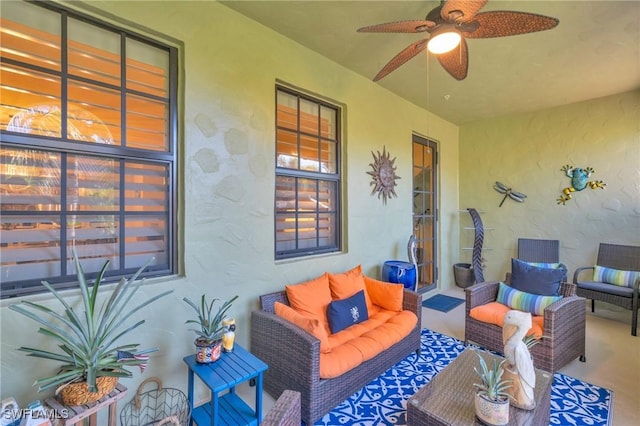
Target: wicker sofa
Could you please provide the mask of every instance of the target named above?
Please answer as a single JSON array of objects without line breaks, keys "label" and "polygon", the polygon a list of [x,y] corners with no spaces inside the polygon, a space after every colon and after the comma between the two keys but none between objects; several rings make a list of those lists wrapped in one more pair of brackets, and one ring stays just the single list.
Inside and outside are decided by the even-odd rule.
[{"label": "wicker sofa", "polygon": [[250,344],[252,352],[269,365],[264,375],[264,389],[275,398],[288,388],[301,393],[301,418],[307,425],[312,424],[394,364],[401,360],[414,351],[418,352],[420,347],[421,297],[418,293],[404,288],[402,306],[416,315],[418,319],[416,326],[407,336],[387,349],[338,377],[327,379],[320,379],[320,340],[291,322],[275,314],[275,304],[278,302],[289,305],[286,291],[280,291],[260,296],[261,309],[252,312]]}]

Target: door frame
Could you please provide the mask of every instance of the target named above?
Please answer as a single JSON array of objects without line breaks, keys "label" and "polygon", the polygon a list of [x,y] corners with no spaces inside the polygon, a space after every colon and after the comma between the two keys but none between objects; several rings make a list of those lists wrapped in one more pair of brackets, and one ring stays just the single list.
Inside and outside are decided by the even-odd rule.
[{"label": "door frame", "polygon": [[[412,232],[416,236],[418,273],[419,279],[417,290],[420,294],[438,288],[439,270],[438,256],[439,252],[438,226],[440,209],[438,187],[439,179],[438,142],[433,139],[414,133],[412,133]],[[431,149],[430,176],[430,190],[419,190],[416,180],[417,176],[423,175],[423,171],[428,168],[424,161],[420,160],[420,165],[416,164],[416,153],[419,146]],[[416,198],[419,197],[423,200],[420,204],[424,204],[424,195],[430,195],[430,201],[421,214],[416,215],[416,209],[420,207],[416,205]],[[426,232],[419,232],[417,227],[430,223],[430,230]],[[431,259],[425,259],[424,255],[431,252]],[[424,280],[426,273],[430,274],[428,282]],[[425,250],[426,244],[430,245],[430,250]],[[421,159],[424,155],[420,153]],[[431,210],[427,213],[429,206]]]}]

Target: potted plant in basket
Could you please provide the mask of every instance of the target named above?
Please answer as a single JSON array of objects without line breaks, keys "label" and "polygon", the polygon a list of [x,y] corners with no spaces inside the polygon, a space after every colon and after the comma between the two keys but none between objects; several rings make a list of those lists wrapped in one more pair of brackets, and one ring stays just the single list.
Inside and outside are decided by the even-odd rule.
[{"label": "potted plant in basket", "polygon": [[18,350],[26,352],[30,356],[57,361],[63,363],[56,374],[36,380],[34,384],[39,386],[38,392],[56,387],[56,393],[64,405],[82,405],[96,401],[114,389],[120,377],[133,377],[127,367],[138,366],[143,370],[146,365],[148,354],[158,349],[138,350],[139,343],[119,344],[120,338],[143,324],[145,319],[130,324],[131,316],[151,303],[171,293],[172,289],[145,300],[132,308],[127,307],[145,280],[135,281],[152,259],[144,265],[129,279],[122,278],[118,284],[112,286],[111,295],[98,307],[98,294],[101,288],[103,278],[110,261],[106,260],[93,283],[88,280],[74,248],[72,250],[81,297],[81,308],[75,309],[48,281],[41,282],[63,307],[62,313],[48,307],[25,300],[8,307],[13,310],[32,319],[42,325],[38,332],[58,342],[62,352],[53,352],[43,349],[22,346]]},{"label": "potted plant in basket", "polygon": [[482,423],[493,426],[500,426],[508,424],[509,418],[509,395],[506,391],[510,386],[511,380],[507,380],[502,378],[504,372],[503,367],[505,360],[499,361],[494,358],[491,368],[489,367],[481,354],[477,351],[480,363],[480,371],[477,367],[473,367],[475,371],[481,379],[481,383],[475,383],[474,385],[477,389],[474,402],[475,412],[478,418]]},{"label": "potted plant in basket", "polygon": [[189,329],[196,333],[197,337],[194,343],[196,347],[196,361],[199,363],[210,363],[215,361],[219,358],[221,353],[222,337],[226,329],[222,322],[225,318],[226,313],[229,309],[234,301],[238,298],[238,295],[226,301],[217,310],[214,310],[215,302],[220,299],[214,298],[207,304],[205,293],[200,297],[200,304],[198,305],[188,298],[184,296],[183,300],[197,313],[197,319],[188,319],[184,324],[196,324],[200,327],[197,329]]}]

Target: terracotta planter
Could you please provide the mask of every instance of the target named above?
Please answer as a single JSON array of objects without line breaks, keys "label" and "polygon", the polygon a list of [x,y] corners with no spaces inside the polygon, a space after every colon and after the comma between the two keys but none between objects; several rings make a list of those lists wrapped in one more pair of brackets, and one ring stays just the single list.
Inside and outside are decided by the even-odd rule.
[{"label": "terracotta planter", "polygon": [[74,406],[90,404],[107,395],[114,390],[118,382],[119,377],[104,376],[96,378],[96,385],[98,389],[98,392],[89,392],[87,382],[82,382],[72,383],[59,388],[56,395],[63,405]]},{"label": "terracotta planter", "polygon": [[509,420],[509,408],[510,404],[508,399],[499,402],[493,401],[480,394],[476,394],[474,403],[476,416],[484,424],[491,426],[503,426],[508,424]]},{"label": "terracotta planter", "polygon": [[214,362],[220,358],[221,354],[222,340],[212,341],[214,342],[196,339],[194,343],[196,347],[196,362],[203,364],[206,364]]}]

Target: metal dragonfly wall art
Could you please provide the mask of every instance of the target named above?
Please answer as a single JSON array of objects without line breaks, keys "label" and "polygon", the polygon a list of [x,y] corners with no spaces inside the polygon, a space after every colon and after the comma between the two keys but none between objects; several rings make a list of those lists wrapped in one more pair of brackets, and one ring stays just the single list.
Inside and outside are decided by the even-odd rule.
[{"label": "metal dragonfly wall art", "polygon": [[500,208],[508,197],[515,201],[522,203],[525,201],[526,195],[520,192],[513,191],[513,189],[502,183],[498,181],[496,181],[493,187],[496,191],[502,194],[505,194],[502,200],[499,205]]}]

